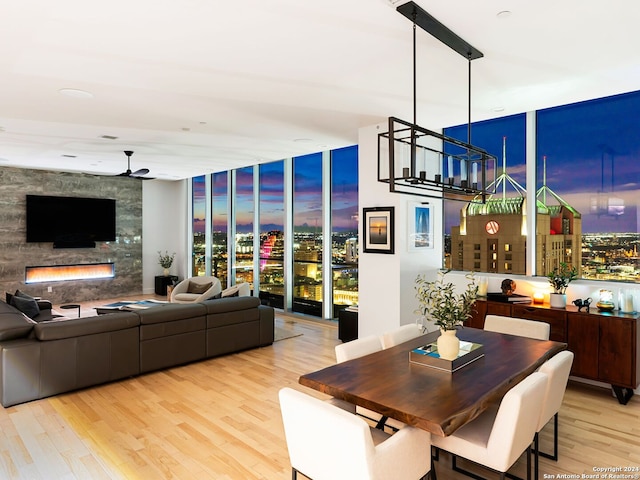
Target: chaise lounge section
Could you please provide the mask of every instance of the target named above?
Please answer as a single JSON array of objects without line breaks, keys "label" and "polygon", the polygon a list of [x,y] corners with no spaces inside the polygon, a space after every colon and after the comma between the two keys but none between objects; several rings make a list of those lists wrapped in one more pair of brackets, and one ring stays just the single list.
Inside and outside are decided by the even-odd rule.
[{"label": "chaise lounge section", "polygon": [[120,312],[96,316],[34,323],[12,306],[0,301],[0,402],[6,407],[66,392],[221,355],[272,344],[274,339],[274,309],[261,305],[257,297],[231,297],[188,304],[163,304],[149,309],[132,312]]}]

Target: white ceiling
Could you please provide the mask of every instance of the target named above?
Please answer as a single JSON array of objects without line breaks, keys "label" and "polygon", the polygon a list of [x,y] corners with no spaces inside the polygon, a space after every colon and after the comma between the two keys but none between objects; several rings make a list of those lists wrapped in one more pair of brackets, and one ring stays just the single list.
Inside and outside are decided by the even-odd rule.
[{"label": "white ceiling", "polygon": [[[82,0],[1,0],[0,13],[0,165],[117,175],[126,169],[124,150],[133,150],[131,170],[147,167],[152,177],[171,180],[355,144],[359,127],[375,124],[392,115],[412,121],[412,23],[394,9],[406,0],[245,0],[240,2],[215,0],[111,0],[107,3]],[[420,0],[416,2],[486,56],[472,62],[472,121],[479,120],[640,89],[640,3],[636,0],[481,0]],[[419,29],[418,34],[418,124],[433,129],[467,122],[467,60]],[[74,98],[58,93],[65,88],[89,91],[93,98]]]}]

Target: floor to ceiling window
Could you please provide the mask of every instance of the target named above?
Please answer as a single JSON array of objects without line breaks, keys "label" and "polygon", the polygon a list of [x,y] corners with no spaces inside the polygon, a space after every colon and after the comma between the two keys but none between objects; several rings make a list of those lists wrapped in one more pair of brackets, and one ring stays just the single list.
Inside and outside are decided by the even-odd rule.
[{"label": "floor to ceiling window", "polygon": [[206,266],[205,262],[206,250],[205,229],[206,221],[206,197],[205,176],[200,176],[192,178],[192,232],[193,236],[192,251],[192,276],[199,276],[205,275]]},{"label": "floor to ceiling window", "polygon": [[331,151],[331,186],[332,258],[333,298],[334,306],[358,305],[358,174],[358,146],[353,146]]},{"label": "floor to ceiling window", "polygon": [[[445,236],[444,241],[444,264],[448,269],[511,274],[526,274],[526,249],[527,233],[523,226],[526,208],[525,134],[526,116],[522,114],[471,124],[471,144],[485,150],[497,158],[495,181],[487,188],[496,192],[485,204],[454,201],[444,201]],[[468,142],[467,124],[445,129],[444,135]]]},{"label": "floor to ceiling window", "polygon": [[[197,267],[194,259],[194,273],[205,275],[205,266],[210,266],[211,274],[219,278],[224,288],[244,281],[252,284],[253,295],[259,296],[263,303],[295,312],[319,317],[336,318],[338,309],[358,303],[358,147],[353,146],[328,152],[323,152],[212,174],[210,178],[210,213],[205,209],[207,189],[204,176],[193,180],[194,245],[199,245]],[[204,226],[208,221],[211,226],[205,242]]]},{"label": "floor to ceiling window", "polygon": [[[526,239],[534,244],[535,260],[533,275],[546,275],[563,262],[578,268],[580,278],[588,279],[636,282],[640,281],[640,208],[640,137],[637,132],[640,124],[640,91],[535,111],[535,138],[525,139],[526,114],[518,115],[472,124],[472,144],[479,146],[498,157],[497,190],[485,206],[445,202],[445,266],[455,269],[502,273],[524,274]],[[525,142],[535,143],[535,203],[535,233],[527,232],[525,212],[518,193],[519,187],[525,188]],[[446,135],[466,140],[466,125],[444,129]]]},{"label": "floor to ceiling window", "polygon": [[246,282],[250,284],[253,290],[253,269],[254,207],[253,167],[246,167],[236,170],[235,211],[235,263],[233,267],[234,277],[234,284]]},{"label": "floor to ceiling window", "polygon": [[557,248],[549,247],[537,265],[537,275],[544,275],[562,260],[579,268],[582,278],[636,282],[640,280],[639,232],[640,174],[640,91],[537,111],[537,177],[539,196],[549,203],[551,222],[548,227]]},{"label": "floor to ceiling window", "polygon": [[293,232],[294,236],[293,259],[293,310],[299,312],[322,317],[322,284],[323,278],[322,269],[322,154],[319,153],[293,158]]},{"label": "floor to ceiling window", "polygon": [[212,192],[211,196],[212,210],[212,235],[211,264],[212,262],[211,274],[219,279],[223,288],[228,287],[228,253],[227,249],[228,223],[227,205],[228,201],[228,172],[220,172],[212,174]]},{"label": "floor to ceiling window", "polygon": [[259,227],[260,243],[260,255],[259,259],[260,277],[260,297],[264,303],[279,308],[283,308],[284,302],[284,223],[285,219],[284,204],[284,161],[278,161],[259,165],[259,186],[260,190],[259,199],[260,223]]}]

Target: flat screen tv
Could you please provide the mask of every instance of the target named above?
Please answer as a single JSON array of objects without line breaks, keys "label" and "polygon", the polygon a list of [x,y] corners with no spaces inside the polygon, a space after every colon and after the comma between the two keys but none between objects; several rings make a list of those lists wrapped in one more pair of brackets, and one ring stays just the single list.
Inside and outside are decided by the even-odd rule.
[{"label": "flat screen tv", "polygon": [[88,248],[95,247],[95,241],[114,241],[116,237],[116,203],[115,199],[26,195],[26,242],[53,242],[55,248]]}]

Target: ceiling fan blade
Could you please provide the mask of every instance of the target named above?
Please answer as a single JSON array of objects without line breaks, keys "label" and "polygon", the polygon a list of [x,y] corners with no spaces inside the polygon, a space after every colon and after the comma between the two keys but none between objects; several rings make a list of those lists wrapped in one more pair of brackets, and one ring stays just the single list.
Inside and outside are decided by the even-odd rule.
[{"label": "ceiling fan blade", "polygon": [[145,168],[143,168],[129,174],[130,176],[134,177],[141,176],[145,175],[149,173],[149,169]]}]

